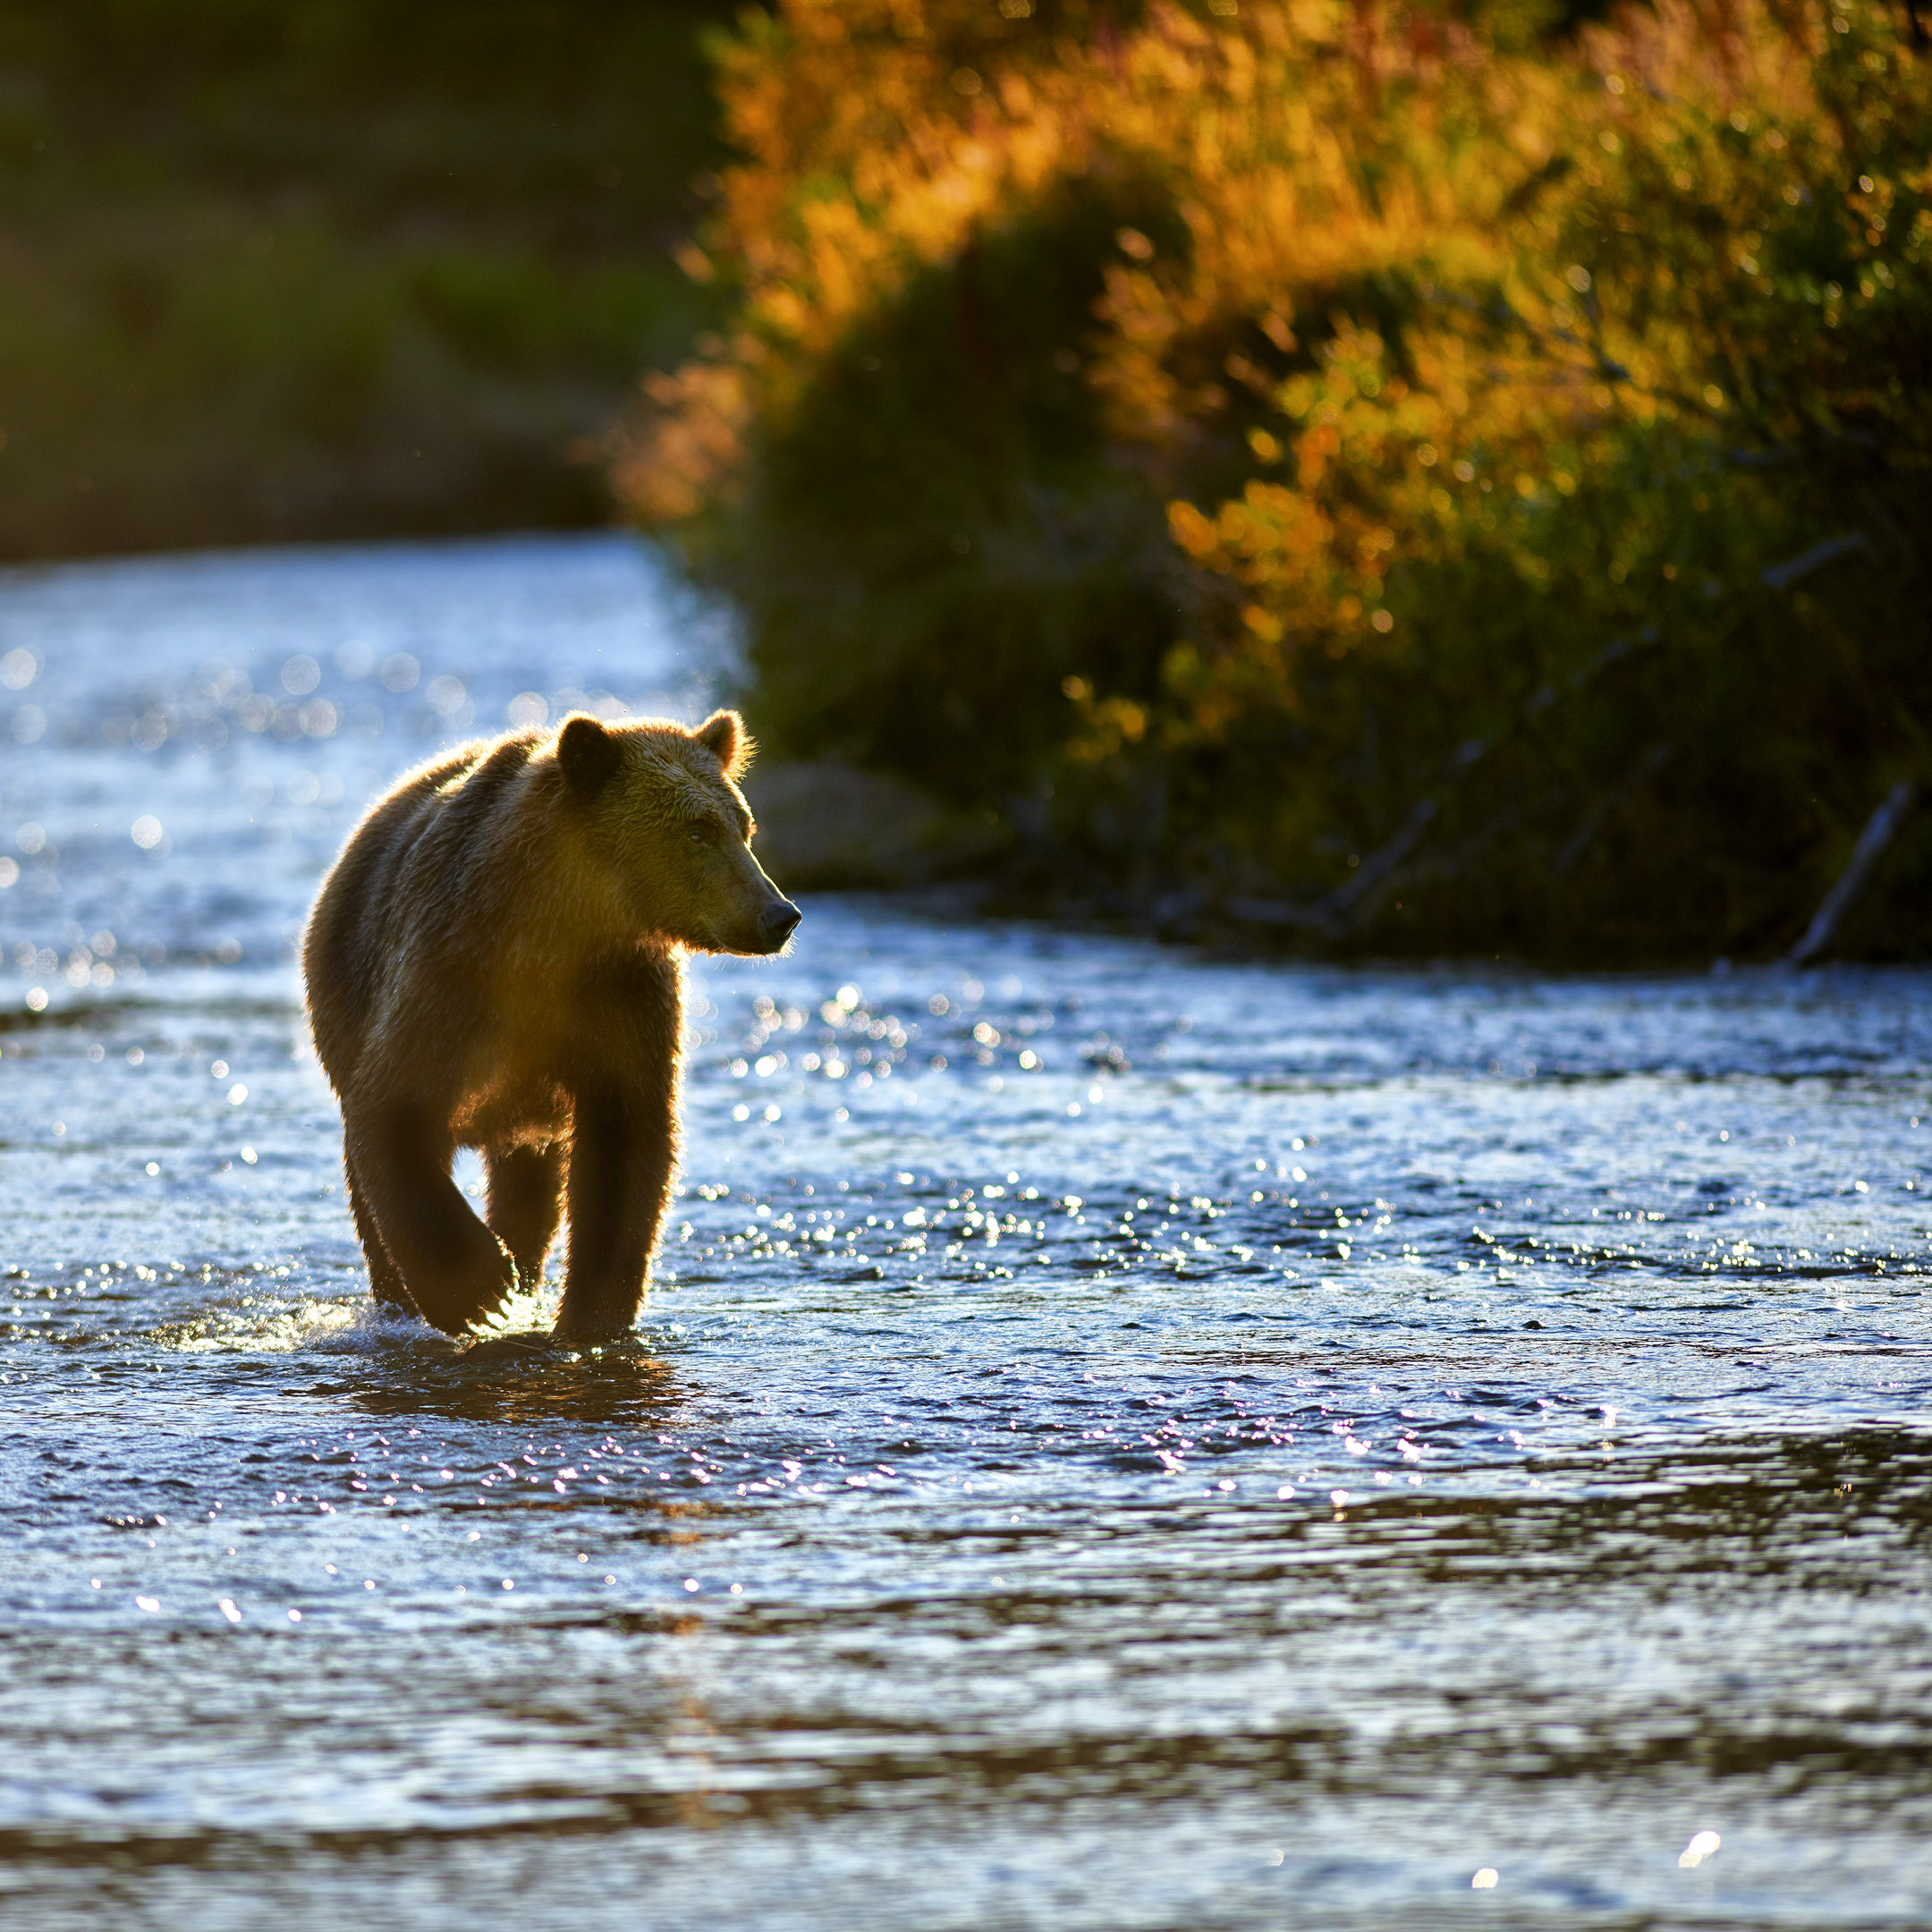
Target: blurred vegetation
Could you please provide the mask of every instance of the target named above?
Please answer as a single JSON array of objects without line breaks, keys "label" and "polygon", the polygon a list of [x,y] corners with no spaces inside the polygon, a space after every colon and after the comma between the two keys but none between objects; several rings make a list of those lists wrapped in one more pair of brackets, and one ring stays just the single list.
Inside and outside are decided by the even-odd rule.
[{"label": "blurred vegetation", "polygon": [[608,513],[596,438],[641,365],[682,356],[705,318],[705,296],[670,256],[700,205],[691,184],[716,159],[713,103],[696,36],[724,7],[691,0],[10,0],[0,16],[0,555],[14,557],[165,545],[587,522]]},{"label": "blurred vegetation", "polygon": [[[739,154],[692,264],[731,304],[706,351],[645,384],[614,472],[627,501],[746,610],[760,733],[778,748],[902,775],[1002,825],[1021,897],[1351,951],[1465,950],[1591,962],[1776,954],[1792,945],[1894,785],[1932,778],[1932,56],[1904,0],[1666,0],[1598,20],[1550,15],[1529,0],[785,0],[716,45],[727,131]],[[1932,813],[1920,809],[1887,851],[1837,942],[1868,957],[1932,952]]]}]

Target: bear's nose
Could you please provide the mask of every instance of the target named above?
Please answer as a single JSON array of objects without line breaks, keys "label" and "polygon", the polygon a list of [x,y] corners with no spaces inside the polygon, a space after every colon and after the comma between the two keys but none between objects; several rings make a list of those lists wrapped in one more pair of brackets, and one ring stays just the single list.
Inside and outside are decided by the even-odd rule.
[{"label": "bear's nose", "polygon": [[767,907],[760,916],[759,924],[760,934],[768,951],[775,952],[782,948],[802,918],[800,910],[788,901],[778,900]]}]

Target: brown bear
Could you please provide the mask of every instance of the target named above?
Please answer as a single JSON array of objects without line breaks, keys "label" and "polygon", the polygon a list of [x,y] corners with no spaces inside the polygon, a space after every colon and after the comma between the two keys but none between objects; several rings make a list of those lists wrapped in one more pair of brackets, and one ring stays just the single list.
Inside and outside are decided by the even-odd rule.
[{"label": "brown bear", "polygon": [[[800,918],[748,849],[753,822],[735,783],[752,750],[738,713],[720,710],[694,730],[655,719],[607,724],[588,715],[457,748],[402,777],[357,826],[323,886],[304,937],[303,965],[314,1042],[343,1107],[347,1191],[376,1297],[458,1335],[496,1309],[514,1287],[536,1284],[566,1207],[570,1231],[558,1336],[590,1340],[627,1332],[640,1309],[676,1160],[683,950],[765,955],[783,949]],[[487,1225],[474,1216],[450,1175],[455,1150],[480,1149],[487,1169]]]}]

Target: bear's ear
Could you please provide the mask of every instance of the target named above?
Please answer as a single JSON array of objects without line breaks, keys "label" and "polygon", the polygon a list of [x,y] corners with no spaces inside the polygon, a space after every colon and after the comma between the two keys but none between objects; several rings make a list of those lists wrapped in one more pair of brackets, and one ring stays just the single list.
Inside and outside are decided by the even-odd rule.
[{"label": "bear's ear", "polygon": [[725,777],[735,780],[750,763],[754,747],[739,712],[724,708],[714,713],[697,728],[694,736],[716,756]]},{"label": "bear's ear", "polygon": [[567,721],[558,739],[557,758],[572,791],[582,799],[593,798],[614,774],[621,761],[621,749],[616,740],[598,719],[578,714]]}]

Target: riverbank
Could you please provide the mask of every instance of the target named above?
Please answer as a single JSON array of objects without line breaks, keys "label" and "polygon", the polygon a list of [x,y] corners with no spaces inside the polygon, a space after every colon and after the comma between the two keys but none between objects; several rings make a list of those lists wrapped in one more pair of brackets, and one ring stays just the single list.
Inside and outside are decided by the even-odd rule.
[{"label": "riverbank", "polygon": [[1389,844],[1354,868],[1342,888],[1303,899],[1227,888],[1183,875],[1122,878],[1092,863],[1076,843],[1052,836],[1040,812],[1020,812],[1024,832],[997,809],[953,808],[902,778],[830,762],[771,761],[751,774],[746,787],[758,818],[760,856],[774,874],[805,889],[879,891],[948,912],[1040,919],[1070,929],[1148,936],[1227,955],[1335,962],[1429,961],[1459,956],[1582,971],[1707,965],[1816,965],[1828,960],[1894,964],[1924,959],[1929,945],[1921,883],[1932,865],[1932,835],[1920,788],[1902,781],[1881,797],[1835,877],[1823,882],[1809,918],[1780,925],[1773,944],[1729,950],[1718,925],[1700,949],[1692,932],[1665,936],[1637,917],[1616,950],[1579,945],[1534,921],[1536,881],[1499,877],[1472,894],[1463,875],[1468,855],[1431,836],[1436,801],[1425,797]]}]

